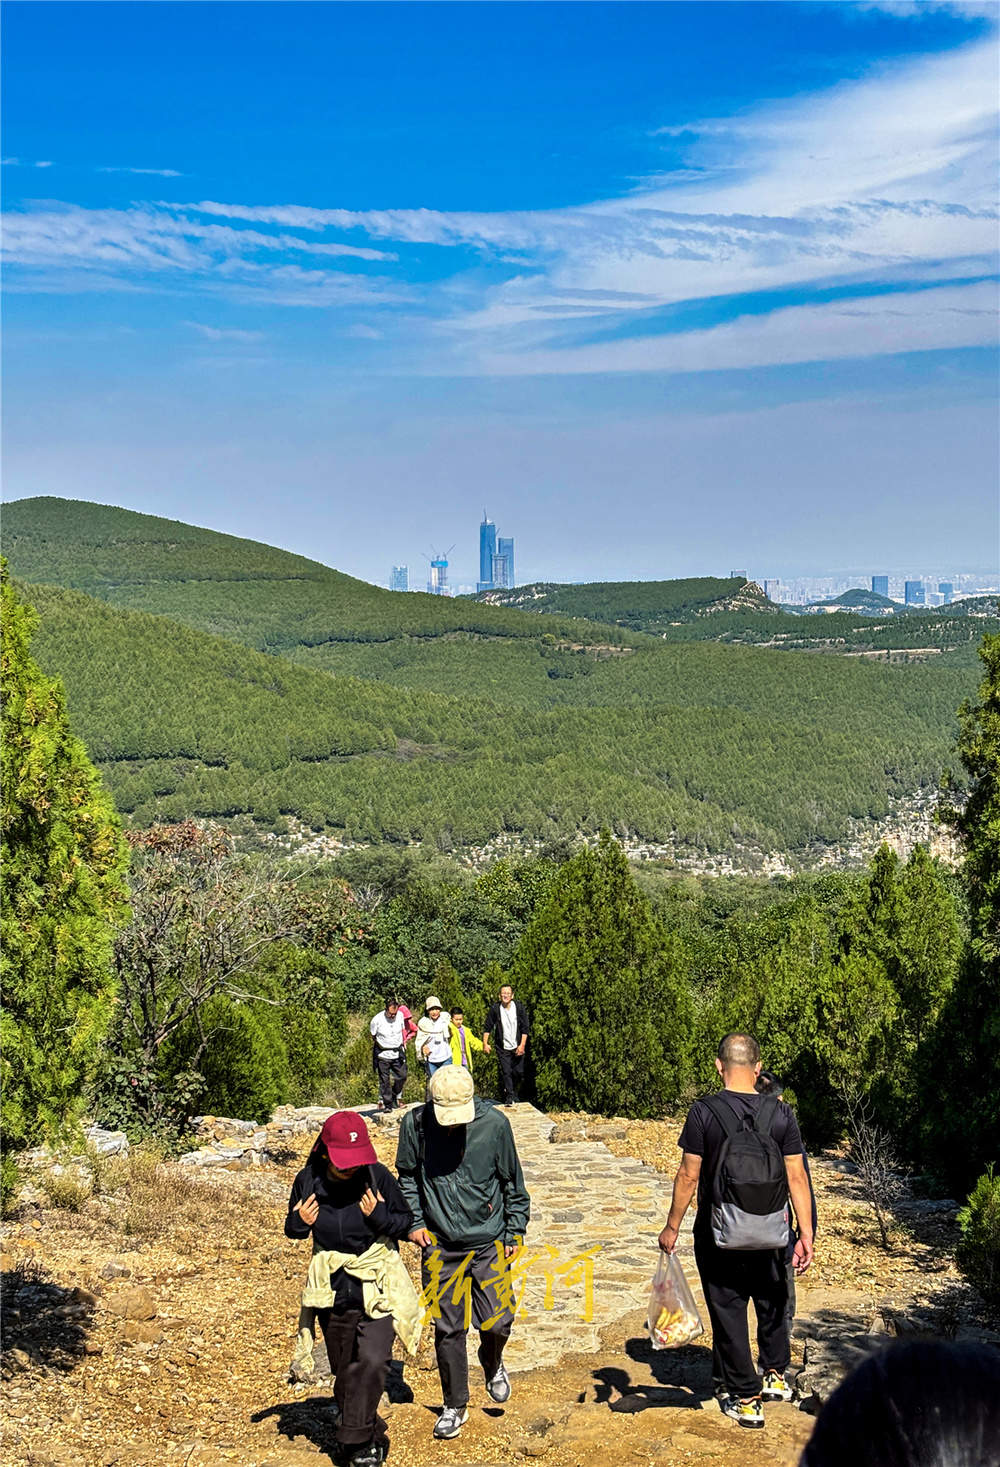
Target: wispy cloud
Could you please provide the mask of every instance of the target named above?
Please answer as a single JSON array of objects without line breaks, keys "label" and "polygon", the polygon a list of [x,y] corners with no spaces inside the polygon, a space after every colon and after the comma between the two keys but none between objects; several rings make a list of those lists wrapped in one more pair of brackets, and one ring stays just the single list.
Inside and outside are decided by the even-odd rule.
[{"label": "wispy cloud", "polygon": [[[375,210],[217,201],[154,202],[116,210],[40,204],[11,213],[6,226],[8,258],[42,285],[67,274],[103,289],[110,275],[137,287],[219,293],[241,302],[322,309],[406,303],[420,307],[395,324],[427,371],[446,372],[569,372],[691,370],[983,343],[992,333],[978,280],[996,268],[996,43],[992,37],[946,53],[879,67],[863,78],[734,117],[698,119],[662,128],[665,167],[623,196],[556,210],[490,212],[392,208]],[[701,311],[703,320],[659,320],[657,311]],[[348,332],[375,341],[378,328],[353,324]],[[439,251],[425,283],[417,265]],[[852,301],[827,299],[832,286]]]},{"label": "wispy cloud", "polygon": [[144,175],[168,178],[178,178],[187,176],[180,171],[172,169],[126,166],[100,166],[96,171],[100,173],[122,173],[134,175]]},{"label": "wispy cloud", "polygon": [[259,331],[233,328],[221,328],[193,321],[187,321],[183,323],[211,342],[240,343],[257,343],[264,339],[264,333]]}]

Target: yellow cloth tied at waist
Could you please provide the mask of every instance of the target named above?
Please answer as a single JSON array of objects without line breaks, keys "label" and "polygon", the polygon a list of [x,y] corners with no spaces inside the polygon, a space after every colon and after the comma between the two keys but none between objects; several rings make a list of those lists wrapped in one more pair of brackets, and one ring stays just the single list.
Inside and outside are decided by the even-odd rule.
[{"label": "yellow cloth tied at waist", "polygon": [[391,1316],[395,1332],[409,1355],[415,1355],[419,1346],[422,1318],[419,1298],[397,1249],[385,1237],[379,1237],[360,1256],[332,1250],[319,1250],[312,1256],[301,1299],[297,1344],[292,1366],[293,1376],[305,1378],[314,1374],[315,1310],[334,1307],[335,1294],[330,1276],[342,1268],[361,1282],[365,1313],[371,1318]]}]

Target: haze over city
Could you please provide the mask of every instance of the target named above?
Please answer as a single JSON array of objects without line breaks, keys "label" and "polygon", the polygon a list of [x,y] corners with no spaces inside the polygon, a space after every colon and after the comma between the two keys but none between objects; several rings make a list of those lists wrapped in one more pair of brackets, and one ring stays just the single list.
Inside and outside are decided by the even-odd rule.
[{"label": "haze over city", "polygon": [[386,585],[390,566],[456,544],[452,582],[478,582],[475,530],[484,503],[518,544],[517,581],[656,578],[695,574],[818,575],[844,565],[898,573],[991,569],[997,540],[996,287],[996,6],[988,3],[832,5],[167,5],[11,5],[6,13],[6,497],[52,494],[122,505],[266,540]]}]

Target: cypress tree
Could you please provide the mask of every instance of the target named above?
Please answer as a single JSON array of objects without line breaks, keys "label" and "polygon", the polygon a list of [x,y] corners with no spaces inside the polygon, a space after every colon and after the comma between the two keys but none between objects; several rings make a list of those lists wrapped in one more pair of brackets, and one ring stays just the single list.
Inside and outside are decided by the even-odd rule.
[{"label": "cypress tree", "polygon": [[924,1092],[936,1095],[936,1104],[925,1109],[924,1128],[927,1150],[941,1173],[961,1194],[998,1158],[1000,1132],[1000,635],[986,635],[979,650],[985,669],[976,704],[965,703],[959,711],[960,733],[957,748],[969,780],[969,794],[963,808],[942,812],[958,833],[964,845],[963,879],[968,900],[970,935],[957,978],[944,1005],[936,1028],[920,1059]]},{"label": "cypress tree", "polygon": [[690,1001],[669,941],[633,879],[622,849],[605,830],[596,849],[584,849],[562,867],[522,938],[512,966],[511,983],[528,1008],[531,1030],[529,1044],[539,1101],[546,1107],[580,1109],[600,1114],[657,1115],[678,1098],[687,1077],[692,1025]]},{"label": "cypress tree", "polygon": [[0,773],[4,851],[2,1069],[2,1126],[5,1192],[13,1184],[16,1154],[74,1119],[113,1010],[116,991],[111,960],[113,923],[126,915],[127,851],[113,806],[81,744],[70,732],[61,684],[45,676],[30,655],[30,639],[38,620],[33,610],[19,600],[2,568],[2,751]]}]

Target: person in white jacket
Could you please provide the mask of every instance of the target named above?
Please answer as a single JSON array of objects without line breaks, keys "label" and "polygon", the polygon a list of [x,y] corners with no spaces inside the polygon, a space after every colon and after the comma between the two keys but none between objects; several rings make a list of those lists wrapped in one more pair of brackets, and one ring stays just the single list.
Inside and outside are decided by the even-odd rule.
[{"label": "person in white jacket", "polygon": [[418,1022],[415,1044],[418,1055],[426,1062],[429,1079],[438,1069],[453,1062],[450,1043],[450,1017],[444,1013],[440,999],[433,995],[426,998],[425,1013]]}]

